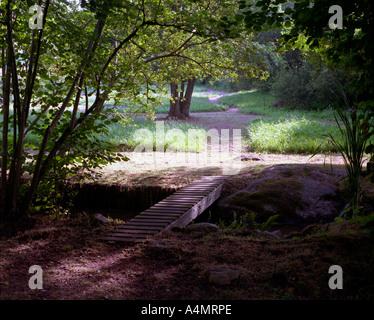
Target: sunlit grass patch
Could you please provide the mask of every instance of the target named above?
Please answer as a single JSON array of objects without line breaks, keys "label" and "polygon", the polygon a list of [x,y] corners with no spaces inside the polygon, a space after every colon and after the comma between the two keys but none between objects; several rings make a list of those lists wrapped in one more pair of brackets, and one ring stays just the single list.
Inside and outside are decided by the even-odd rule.
[{"label": "sunlit grass patch", "polygon": [[[156,124],[157,123],[150,120],[143,120],[137,119],[130,123],[124,124],[120,122],[114,123],[107,127],[108,131],[96,136],[95,139],[105,148],[116,146],[123,150],[132,151],[141,145],[154,151],[155,151],[158,145],[164,144],[164,151],[180,151],[201,152],[202,144],[198,141],[195,143],[188,144],[189,133],[196,133],[196,136],[201,140],[206,138],[206,132],[202,127],[174,121]],[[157,128],[163,128],[164,130],[164,135],[157,136]]]},{"label": "sunlit grass patch", "polygon": [[338,130],[336,126],[328,125],[315,120],[311,120],[304,117],[291,117],[289,118],[281,118],[277,120],[266,119],[256,120],[248,124],[247,130],[248,136],[248,142],[251,149],[258,152],[292,153],[313,154],[318,150],[325,153],[332,152],[336,152],[336,148],[329,142],[328,135],[339,136]]},{"label": "sunlit grass patch", "polygon": [[265,113],[267,108],[277,100],[269,93],[266,93],[254,90],[251,91],[245,91],[227,95],[220,98],[218,102],[228,106],[233,106],[240,107],[242,113],[255,113],[265,115],[269,115]]},{"label": "sunlit grass patch", "polygon": [[266,116],[275,119],[282,117],[296,116],[297,117],[305,117],[309,119],[318,119],[334,123],[333,109],[315,110],[308,111],[310,110],[297,109],[289,107],[270,107],[276,100],[271,93],[252,90],[254,91],[249,91],[241,92],[224,96],[219,99],[219,103],[229,106],[235,106],[240,108],[240,112],[248,114],[256,114]]}]

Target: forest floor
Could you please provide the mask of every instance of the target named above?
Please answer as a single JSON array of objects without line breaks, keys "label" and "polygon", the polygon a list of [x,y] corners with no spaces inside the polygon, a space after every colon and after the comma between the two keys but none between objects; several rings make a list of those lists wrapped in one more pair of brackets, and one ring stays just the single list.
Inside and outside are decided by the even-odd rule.
[{"label": "forest floor", "polygon": [[[110,225],[104,225],[88,216],[53,218],[47,214],[33,216],[31,220],[16,228],[12,226],[1,226],[0,249],[0,300],[17,300],[21,299],[42,300],[136,300],[215,300],[312,299],[330,300],[341,299],[374,299],[374,221],[368,217],[350,221],[321,223],[295,228],[278,238],[246,228],[233,229],[221,228],[216,232],[189,231],[185,230],[172,231],[143,243],[136,244],[105,242],[99,238],[118,223],[112,221]],[[111,165],[103,170],[99,183],[121,183],[127,185],[182,186],[204,174],[219,174],[227,164],[223,159],[219,166],[197,168],[195,163],[185,163],[182,155],[166,154],[161,164],[154,166],[154,155],[146,154],[136,157],[131,153],[123,153],[130,157],[130,161]],[[233,192],[248,184],[249,179],[260,178],[259,169],[278,164],[289,165],[314,165],[341,169],[342,159],[338,156],[317,155],[310,160],[310,155],[296,155],[254,154],[242,148],[238,154],[257,158],[261,160],[241,162],[240,173],[232,176],[232,185],[226,185],[226,193]],[[205,115],[193,114],[189,121],[211,128],[243,128],[252,115],[239,114],[234,108],[229,110]],[[209,275],[216,269],[233,269],[240,273],[239,277],[227,284],[212,282]],[[333,265],[340,265],[344,273],[344,287],[340,290],[329,289],[329,268]],[[29,286],[29,267],[37,264],[43,269],[43,290],[31,290]],[[180,166],[170,165],[179,156],[183,158]]]},{"label": "forest floor", "polygon": [[[139,244],[115,243],[100,241],[100,237],[110,228],[88,218],[62,219],[54,220],[44,216],[34,216],[32,225],[12,236],[2,237],[0,241],[0,300],[40,299],[55,300],[133,300],[137,299],[146,300],[216,300],[309,299],[374,299],[374,293],[374,231],[374,221],[363,224],[358,221],[354,223],[347,222],[319,224],[281,239],[255,233],[249,230],[222,230],[210,233],[198,232],[170,232],[161,237]],[[228,284],[220,284],[209,281],[209,271],[225,268],[240,271],[240,277]],[[344,287],[340,290],[329,289],[329,268],[333,265],[340,265],[344,273]],[[43,289],[31,290],[29,286],[29,267],[39,265],[43,271]]]}]

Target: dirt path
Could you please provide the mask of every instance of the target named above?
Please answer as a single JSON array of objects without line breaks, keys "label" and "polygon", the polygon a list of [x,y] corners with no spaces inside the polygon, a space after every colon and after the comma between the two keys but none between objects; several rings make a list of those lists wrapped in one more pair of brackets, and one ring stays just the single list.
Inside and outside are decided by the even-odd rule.
[{"label": "dirt path", "polygon": [[207,89],[207,92],[213,94],[213,96],[210,96],[209,99],[210,102],[215,104],[219,104],[218,101],[221,97],[226,95],[236,93],[234,92],[228,92],[215,90],[209,89]]},{"label": "dirt path", "polygon": [[192,113],[190,117],[185,121],[191,124],[203,126],[207,130],[214,128],[219,131],[223,129],[227,129],[231,130],[236,129],[241,129],[243,134],[245,132],[247,123],[255,119],[261,117],[259,116],[239,113],[239,108],[231,108],[225,111],[213,112],[204,112]]},{"label": "dirt path", "polygon": [[[107,230],[87,219],[69,219],[53,220],[37,216],[34,228],[7,238],[0,238],[0,300],[132,300],[136,299],[145,300],[292,300],[319,299],[323,300],[370,299],[373,295],[373,244],[358,223],[354,225],[347,223],[322,226],[280,241],[263,235],[252,236],[246,231],[221,231],[209,234],[172,232],[163,238],[145,244],[129,245],[102,242],[98,238]],[[240,278],[226,286],[208,281],[207,273],[218,268],[231,268],[240,272]],[[330,264],[340,265],[344,271],[344,290],[330,290],[328,284]],[[43,289],[31,290],[28,285],[32,275],[27,272],[32,265],[39,265],[43,271]],[[133,306],[126,305],[126,314],[137,312]],[[149,303],[144,300],[144,307]],[[313,230],[314,236],[309,235]]]}]

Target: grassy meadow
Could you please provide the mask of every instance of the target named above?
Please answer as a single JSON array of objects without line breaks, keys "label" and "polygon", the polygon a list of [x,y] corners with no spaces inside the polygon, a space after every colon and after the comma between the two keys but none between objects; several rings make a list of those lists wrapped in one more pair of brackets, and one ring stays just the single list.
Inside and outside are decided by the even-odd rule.
[{"label": "grassy meadow", "polygon": [[[332,109],[316,110],[306,110],[287,107],[270,107],[277,99],[269,92],[262,92],[254,90],[232,93],[222,97],[218,100],[219,104],[214,104],[209,101],[209,97],[215,94],[201,87],[197,87],[192,99],[191,108],[191,113],[199,112],[222,111],[234,106],[239,108],[238,113],[262,115],[264,117],[248,122],[244,132],[244,141],[249,147],[251,151],[265,153],[313,154],[317,152],[322,153],[337,153],[336,149],[330,141],[330,136],[334,136],[339,141],[341,135],[334,120],[334,113]],[[107,130],[88,138],[99,144],[104,148],[117,148],[124,151],[131,151],[140,143],[140,138],[144,138],[143,143],[149,147],[155,149],[155,122],[143,117],[128,121],[119,121],[104,125]],[[199,134],[204,135],[205,130],[201,127],[181,121],[167,121],[165,125],[165,132],[171,131],[166,137],[165,144],[168,151],[178,151],[183,150],[197,152],[201,151],[199,146],[187,146],[185,137],[189,129],[198,129]],[[30,133],[26,138],[27,144],[34,147],[39,145],[42,138],[35,133]],[[155,113],[167,114],[169,107],[169,102],[165,96],[160,104],[156,106]],[[119,111],[118,116],[123,119],[127,119],[126,109],[116,107]],[[133,134],[143,132],[142,137]]]},{"label": "grassy meadow", "polygon": [[281,153],[314,154],[315,152],[330,153],[335,153],[336,149],[329,141],[330,134],[339,139],[340,134],[337,126],[334,120],[333,110],[329,109],[314,111],[295,109],[288,107],[269,107],[277,100],[269,93],[254,91],[246,91],[225,96],[219,99],[219,103],[229,106],[241,107],[239,111],[246,114],[256,114],[264,116],[264,118],[256,119],[247,124],[246,133],[246,140],[251,150],[258,152],[271,153]]}]

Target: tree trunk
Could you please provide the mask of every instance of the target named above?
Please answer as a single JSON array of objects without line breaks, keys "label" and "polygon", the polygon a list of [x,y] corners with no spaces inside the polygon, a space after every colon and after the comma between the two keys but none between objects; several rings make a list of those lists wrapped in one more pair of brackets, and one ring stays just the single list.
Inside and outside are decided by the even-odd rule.
[{"label": "tree trunk", "polygon": [[183,107],[181,108],[181,112],[185,117],[189,117],[189,114],[192,97],[195,82],[195,78],[190,78],[188,79],[187,88],[184,96]]},{"label": "tree trunk", "polygon": [[168,117],[170,119],[185,119],[185,116],[181,113],[180,108],[180,99],[178,93],[178,85],[175,81],[170,84],[171,92],[170,107]]},{"label": "tree trunk", "polygon": [[185,120],[189,115],[190,108],[193,91],[195,82],[195,78],[190,78],[187,83],[187,87],[185,91],[185,80],[181,80],[181,87],[178,93],[178,83],[174,82],[170,84],[171,88],[171,93],[170,108],[168,118]]},{"label": "tree trunk", "polygon": [[[8,139],[9,119],[10,97],[10,79],[9,56],[8,51],[5,55],[5,50],[3,47],[2,54],[2,59],[3,63],[2,68],[3,97],[3,121],[2,146],[1,151],[2,155],[1,168],[1,180],[0,203],[0,210],[1,218],[5,218],[4,215],[8,212],[7,194],[8,190],[7,186],[7,179],[8,157]],[[5,56],[7,60],[7,63],[5,63]]]},{"label": "tree trunk", "polygon": [[[76,94],[77,100],[81,93],[81,86],[83,85],[84,77],[84,68],[92,61],[93,55],[97,47],[97,44],[102,33],[106,21],[99,19],[96,24],[95,31],[95,39],[90,42],[87,49],[86,55],[82,62],[80,67],[67,95],[58,112],[46,130],[45,130],[38,157],[35,165],[30,187],[27,191],[22,202],[22,213],[28,214],[33,199],[36,192],[37,187],[45,174],[49,165],[55,156],[57,152],[66,140],[69,135],[79,123],[73,123],[67,128],[54,145],[45,160],[44,157],[47,146],[47,143],[60,118],[61,118],[72,97],[77,85],[80,88]],[[102,103],[106,100],[102,101],[97,97],[92,107],[86,111],[85,116],[81,118],[82,122],[92,110],[97,107],[99,103]],[[76,110],[77,105],[75,107]]]},{"label": "tree trunk", "polygon": [[184,106],[184,102],[185,102],[184,98],[185,82],[183,79],[181,82],[181,88],[179,94],[179,103],[180,111],[183,115]]},{"label": "tree trunk", "polygon": [[[25,122],[22,113],[20,94],[16,65],[16,61],[13,43],[13,39],[12,35],[13,31],[12,26],[12,13],[10,3],[9,1],[6,6],[6,37],[7,47],[6,78],[11,77],[5,80],[6,91],[10,90],[9,84],[11,83],[13,98],[13,153],[11,158],[9,176],[7,176],[7,171],[6,169],[8,160],[7,156],[4,152],[9,148],[3,144],[3,162],[2,168],[6,170],[2,173],[2,183],[4,187],[3,192],[6,192],[2,212],[4,214],[15,217],[17,210],[17,198],[19,194],[21,178],[22,155],[23,145],[23,137]],[[10,96],[10,92],[5,94],[5,113],[9,113]],[[3,143],[7,141],[7,131],[3,133]],[[3,114],[7,119],[3,119],[7,122],[9,118],[9,114]],[[6,138],[4,138],[4,133],[5,133]],[[7,130],[5,127],[3,130]]]}]

